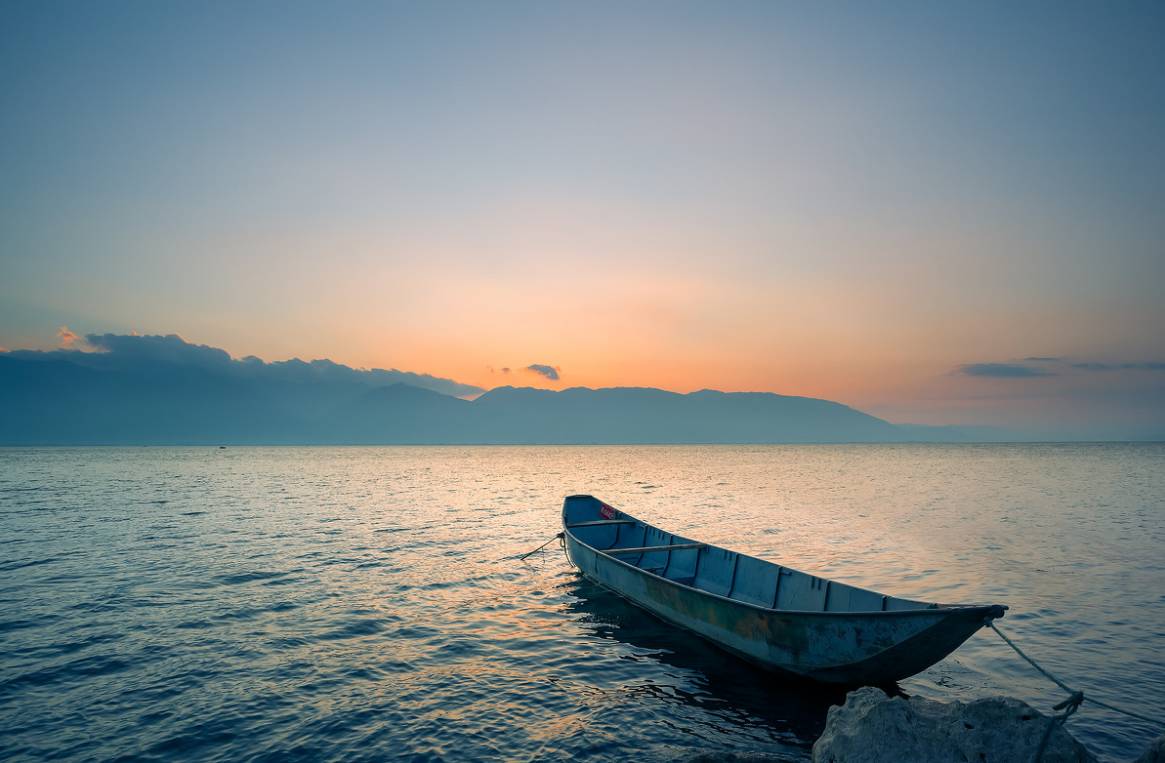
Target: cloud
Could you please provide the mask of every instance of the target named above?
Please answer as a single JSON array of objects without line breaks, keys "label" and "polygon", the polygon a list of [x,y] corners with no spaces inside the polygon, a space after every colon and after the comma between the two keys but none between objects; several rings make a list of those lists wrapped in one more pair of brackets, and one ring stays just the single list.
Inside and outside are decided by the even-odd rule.
[{"label": "cloud", "polygon": [[1151,362],[1144,362],[1108,363],[1096,362],[1081,362],[1071,364],[1073,368],[1089,371],[1141,370],[1154,371],[1165,371],[1165,362]]},{"label": "cloud", "polygon": [[560,368],[544,364],[532,364],[523,369],[542,376],[549,380],[556,381],[560,379]]},{"label": "cloud", "polygon": [[114,354],[120,359],[142,360],[181,365],[189,365],[205,367],[221,367],[233,362],[226,351],[205,345],[191,344],[176,334],[162,335],[120,335],[107,333],[85,335],[86,342],[97,351]]},{"label": "cloud", "polygon": [[[85,352],[72,348],[49,351],[18,350],[13,353],[26,360],[65,360],[78,365],[101,370],[114,370],[134,376],[156,376],[160,374],[178,374],[191,380],[201,373],[242,383],[256,383],[266,390],[282,389],[292,385],[302,389],[314,385],[338,390],[348,388],[356,390],[384,387],[402,383],[457,397],[477,395],[484,391],[481,387],[427,374],[390,369],[357,369],[325,359],[306,361],[298,359],[268,362],[253,356],[233,360],[223,349],[188,342],[176,334],[160,335],[112,334],[86,334],[84,341],[93,352]],[[70,341],[71,346],[79,337]]]},{"label": "cloud", "polygon": [[500,370],[502,374],[507,374],[507,375],[511,373],[511,368],[507,367],[502,367]]},{"label": "cloud", "polygon": [[351,369],[345,366],[340,366],[355,374],[369,374],[370,378],[380,386],[387,386],[394,383],[401,383],[457,397],[466,397],[475,396],[485,391],[482,387],[424,373],[419,373],[390,369],[373,369],[365,371]]},{"label": "cloud", "polygon": [[990,363],[974,363],[961,366],[959,370],[963,375],[978,377],[1001,378],[1025,378],[1051,376],[1055,375],[1053,372],[1016,363]]},{"label": "cloud", "polygon": [[81,337],[66,326],[63,325],[58,328],[57,335],[60,340],[62,347],[69,348],[73,346]]},{"label": "cloud", "polygon": [[1165,371],[1165,362],[1154,361],[1122,362],[1074,361],[1058,357],[1032,356],[1019,361],[974,363],[957,367],[956,372],[966,376],[1013,379],[1039,377],[1070,375],[1075,372],[1154,371]]}]

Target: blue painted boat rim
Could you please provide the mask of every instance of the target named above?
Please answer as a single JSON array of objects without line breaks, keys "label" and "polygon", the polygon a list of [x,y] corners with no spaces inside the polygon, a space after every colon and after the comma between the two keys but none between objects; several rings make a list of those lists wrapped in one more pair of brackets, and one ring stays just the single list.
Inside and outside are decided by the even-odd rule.
[{"label": "blue painted boat rim", "polygon": [[[608,561],[681,589],[740,606],[767,613],[822,617],[908,617],[922,615],[940,615],[962,613],[976,609],[983,609],[985,619],[1002,618],[1008,607],[1004,605],[968,604],[933,604],[915,609],[856,611],[832,611],[776,609],[725,596],[674,580],[644,569],[620,559],[583,541],[571,532],[566,520],[565,500],[595,497],[588,494],[578,494],[565,497],[562,517],[563,531],[574,542],[603,557]],[[710,544],[700,543],[704,547],[745,556],[751,556]],[[635,518],[620,510],[621,515],[646,527],[655,527]]]}]

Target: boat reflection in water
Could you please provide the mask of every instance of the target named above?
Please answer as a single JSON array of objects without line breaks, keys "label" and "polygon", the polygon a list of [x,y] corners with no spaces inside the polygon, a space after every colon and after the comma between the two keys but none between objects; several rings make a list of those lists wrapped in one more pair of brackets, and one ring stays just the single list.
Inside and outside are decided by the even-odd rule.
[{"label": "boat reflection in water", "polygon": [[757,740],[807,750],[823,730],[828,707],[845,702],[844,688],[785,677],[764,671],[654,617],[610,591],[582,577],[576,577],[562,587],[572,597],[566,608],[598,638],[616,641],[628,647],[625,659],[654,663],[658,670],[634,671],[648,677],[629,691],[650,693],[657,702],[682,704],[699,712],[696,717],[713,717],[735,738],[746,734]]}]

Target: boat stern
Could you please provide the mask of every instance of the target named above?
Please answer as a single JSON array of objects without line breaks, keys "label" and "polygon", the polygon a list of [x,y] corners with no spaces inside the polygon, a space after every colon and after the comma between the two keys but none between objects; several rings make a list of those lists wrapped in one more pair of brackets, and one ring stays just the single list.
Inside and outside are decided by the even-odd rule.
[{"label": "boat stern", "polygon": [[565,527],[586,522],[624,518],[622,513],[592,495],[571,495],[564,498],[563,511],[563,523]]}]

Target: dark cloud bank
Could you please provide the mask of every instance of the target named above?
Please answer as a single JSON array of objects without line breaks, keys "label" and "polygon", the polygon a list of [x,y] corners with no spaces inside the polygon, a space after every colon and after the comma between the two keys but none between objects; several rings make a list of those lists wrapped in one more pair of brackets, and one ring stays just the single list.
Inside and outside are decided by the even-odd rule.
[{"label": "dark cloud bank", "polygon": [[1165,362],[1148,361],[1144,362],[1122,362],[1118,363],[1102,362],[1072,361],[1057,357],[1032,356],[1018,362],[988,362],[967,364],[959,367],[957,371],[965,376],[996,378],[1028,378],[1057,376],[1075,372],[1147,371],[1165,371]]},{"label": "dark cloud bank", "polygon": [[970,376],[1002,378],[1027,378],[1053,375],[1052,372],[1036,367],[1012,363],[976,363],[962,366],[960,370],[964,374]]},{"label": "dark cloud bank", "polygon": [[252,357],[233,359],[221,349],[189,343],[176,336],[134,336],[103,334],[84,338],[94,352],[73,350],[0,352],[0,444],[233,444],[350,443],[354,444],[507,443],[832,442],[966,439],[967,431],[948,428],[899,427],[831,401],[762,393],[723,393],[708,390],[682,395],[651,388],[570,389],[559,392],[528,388],[499,387],[471,401],[456,395],[473,395],[479,388],[436,377],[393,370],[356,370],[327,360],[268,362]]}]

